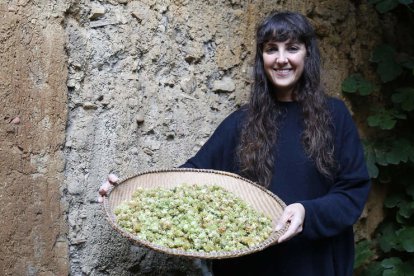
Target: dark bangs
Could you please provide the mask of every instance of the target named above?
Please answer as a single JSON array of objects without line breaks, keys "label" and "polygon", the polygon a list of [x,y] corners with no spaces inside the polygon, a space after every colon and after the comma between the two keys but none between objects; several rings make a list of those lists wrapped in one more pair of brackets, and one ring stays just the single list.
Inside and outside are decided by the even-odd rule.
[{"label": "dark bangs", "polygon": [[272,41],[277,42],[282,42],[288,40],[295,43],[298,42],[307,45],[309,44],[309,41],[314,34],[312,29],[309,30],[307,22],[304,22],[302,18],[296,14],[287,12],[285,13],[279,13],[272,16],[266,19],[262,24],[258,30],[256,39],[257,43],[258,49],[262,49],[263,45],[268,42]]}]

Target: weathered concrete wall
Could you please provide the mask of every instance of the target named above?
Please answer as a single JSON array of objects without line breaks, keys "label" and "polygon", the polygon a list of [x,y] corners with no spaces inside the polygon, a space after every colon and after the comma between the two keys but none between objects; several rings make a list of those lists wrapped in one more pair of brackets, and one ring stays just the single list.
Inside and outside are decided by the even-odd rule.
[{"label": "weathered concrete wall", "polygon": [[[0,207],[5,219],[1,219],[0,242],[7,245],[1,248],[0,269],[18,275],[26,274],[75,275],[206,275],[205,266],[198,261],[170,257],[131,245],[111,229],[96,198],[98,188],[109,172],[124,176],[148,169],[177,166],[193,155],[208,138],[222,119],[246,101],[249,89],[255,25],[260,19],[274,9],[301,11],[312,20],[319,35],[325,70],[324,82],[330,95],[340,96],[341,81],[353,70],[366,70],[363,64],[377,39],[375,12],[363,2],[357,7],[355,1],[332,0],[328,1],[217,0],[203,1],[175,0],[108,0],[34,1],[16,1],[1,4],[0,34],[2,67],[0,71],[1,115],[0,168],[6,177],[2,179],[0,195],[6,204]],[[370,216],[366,216],[358,232],[365,237],[375,223],[367,221]],[[20,124],[12,120],[20,117]],[[379,204],[372,204],[375,211]]]},{"label": "weathered concrete wall", "polygon": [[369,47],[373,41],[361,42],[357,40],[358,18],[358,8],[348,1],[312,1],[304,2],[244,1],[105,1],[100,2],[78,1],[69,9],[66,17],[67,45],[69,60],[69,117],[65,152],[67,159],[66,181],[69,205],[71,272],[93,274],[107,272],[125,275],[136,272],[153,275],[188,271],[189,267],[193,268],[192,274],[201,274],[200,269],[189,261],[179,260],[130,246],[128,242],[113,232],[105,222],[100,206],[96,202],[96,190],[109,171],[122,176],[153,168],[177,166],[195,153],[222,119],[246,100],[249,89],[254,32],[257,21],[265,14],[276,8],[298,10],[307,14],[313,21],[320,37],[325,66],[324,82],[332,95],[340,96],[340,85],[353,65],[353,59],[362,59],[364,47]]},{"label": "weathered concrete wall", "polygon": [[64,50],[65,34],[61,24],[64,6],[56,2],[46,1],[33,4],[28,1],[3,1],[0,5],[0,111],[1,115],[0,126],[0,215],[0,275],[65,275],[68,271],[68,255],[66,233],[67,226],[64,221],[60,188],[64,179],[64,158],[62,149],[64,144],[67,107],[67,89],[65,84],[67,76],[66,55]]}]

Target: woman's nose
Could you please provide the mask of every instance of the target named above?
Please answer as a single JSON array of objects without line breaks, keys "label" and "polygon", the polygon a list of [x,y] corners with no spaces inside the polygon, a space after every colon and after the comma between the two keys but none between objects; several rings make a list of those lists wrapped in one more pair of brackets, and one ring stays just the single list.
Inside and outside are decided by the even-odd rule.
[{"label": "woman's nose", "polygon": [[276,63],[279,64],[286,64],[288,62],[287,58],[284,54],[280,54],[276,59]]}]

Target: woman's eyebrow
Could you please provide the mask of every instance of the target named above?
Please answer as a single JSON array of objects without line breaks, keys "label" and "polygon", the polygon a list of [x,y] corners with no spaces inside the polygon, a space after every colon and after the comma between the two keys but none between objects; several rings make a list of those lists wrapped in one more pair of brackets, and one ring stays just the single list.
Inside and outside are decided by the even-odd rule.
[{"label": "woman's eyebrow", "polygon": [[276,46],[278,45],[274,42],[268,42],[264,44],[264,47],[269,47]]}]

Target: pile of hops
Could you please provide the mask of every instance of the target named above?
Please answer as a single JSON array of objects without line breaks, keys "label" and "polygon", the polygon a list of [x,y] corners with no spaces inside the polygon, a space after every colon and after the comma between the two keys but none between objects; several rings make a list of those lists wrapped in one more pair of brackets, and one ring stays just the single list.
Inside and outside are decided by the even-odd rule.
[{"label": "pile of hops", "polygon": [[128,232],[143,240],[165,247],[195,252],[217,252],[242,250],[260,243],[269,237],[272,231],[271,219],[259,213],[233,194],[218,186],[196,185],[188,185],[184,184],[171,189],[164,188],[150,189],[138,189],[133,195],[132,200],[118,206],[115,210],[118,225]]}]

